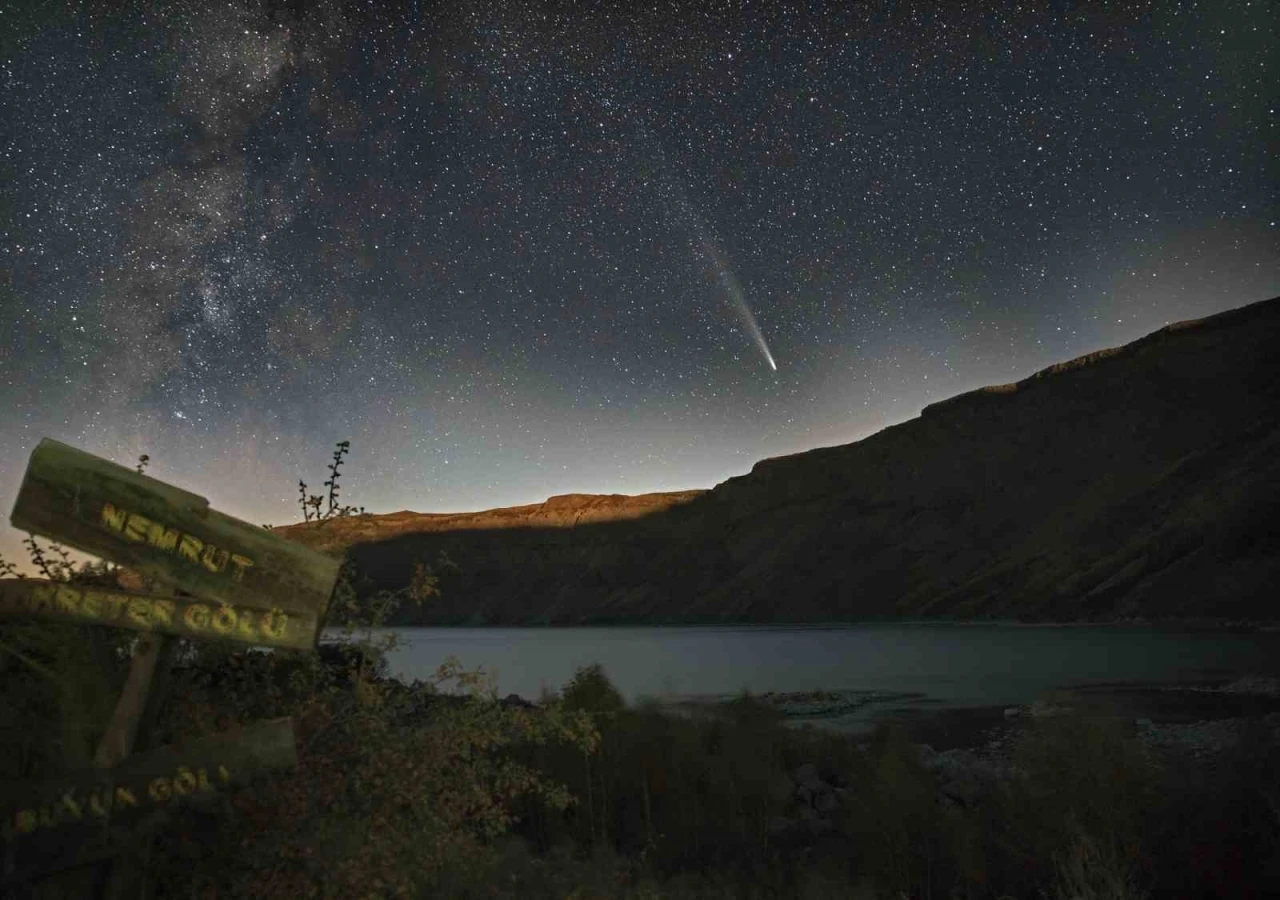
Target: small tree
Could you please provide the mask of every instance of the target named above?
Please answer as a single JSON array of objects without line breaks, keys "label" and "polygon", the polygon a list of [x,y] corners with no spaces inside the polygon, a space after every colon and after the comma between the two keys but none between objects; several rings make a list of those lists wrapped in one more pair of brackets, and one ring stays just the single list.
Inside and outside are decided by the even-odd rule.
[{"label": "small tree", "polygon": [[336,445],[332,460],[329,466],[329,477],[323,484],[328,488],[327,499],[327,508],[322,513],[321,508],[326,499],[324,495],[308,495],[306,482],[299,479],[299,500],[304,516],[304,522],[322,522],[346,516],[365,513],[364,507],[347,506],[340,505],[338,499],[340,491],[338,481],[343,458],[350,448],[350,441],[339,441]]}]

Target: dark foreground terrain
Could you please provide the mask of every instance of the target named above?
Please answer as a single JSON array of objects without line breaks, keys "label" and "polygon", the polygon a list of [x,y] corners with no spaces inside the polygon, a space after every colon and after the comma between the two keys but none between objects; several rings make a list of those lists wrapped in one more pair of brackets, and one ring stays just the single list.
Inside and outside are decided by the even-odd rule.
[{"label": "dark foreground terrain", "polygon": [[415,560],[434,561],[443,550],[457,565],[436,602],[401,612],[398,624],[853,621],[884,617],[1008,618],[1029,621],[1110,620],[1129,617],[1274,621],[1280,561],[1280,298],[1162,329],[1131,344],[1059,364],[1014,384],[985,388],[931,405],[918,417],[858,442],[764,461],[710,490],[633,497],[569,495],[528,507],[449,515],[356,516],[277,529],[295,541],[348,553],[376,589],[407,584]]},{"label": "dark foreground terrain", "polygon": [[[430,683],[402,684],[364,665],[360,654],[247,653],[214,646],[177,668],[154,737],[162,743],[269,716],[292,715],[298,727],[298,769],[266,777],[199,808],[169,807],[144,841],[152,897],[296,897],[621,898],[1029,898],[1232,898],[1276,896],[1280,890],[1280,702],[1276,682],[1260,679],[1172,690],[1118,686],[1046,696],[1029,707],[926,715],[858,736],[788,726],[788,713],[829,702],[828,696],[741,697],[690,716],[624,703],[600,667],[585,667],[557,693],[532,701],[441,688],[467,682],[466,673],[450,668]],[[40,775],[42,755],[67,751],[74,729],[49,730],[47,697],[29,683],[21,703],[11,678],[2,699],[22,720],[0,745],[6,774]],[[88,896],[103,876],[92,866],[33,884],[0,881],[6,897]]]}]

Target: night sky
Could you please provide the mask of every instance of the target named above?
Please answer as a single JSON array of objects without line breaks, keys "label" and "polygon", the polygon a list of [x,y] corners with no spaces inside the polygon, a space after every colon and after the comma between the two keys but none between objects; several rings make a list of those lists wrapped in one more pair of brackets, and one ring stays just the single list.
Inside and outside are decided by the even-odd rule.
[{"label": "night sky", "polygon": [[[636,493],[712,486],[767,457],[856,440],[917,414],[925,404],[1190,319],[1280,294],[1280,166],[1277,162],[1277,8],[1266,1],[1116,4],[966,3],[621,3],[614,12],[507,0],[398,4],[236,3],[101,5],[11,3],[0,7],[0,252],[0,506],[10,511],[31,450],[48,436],[130,466],[146,452],[150,474],[206,496],[215,508],[257,524],[298,522],[297,479],[318,492],[336,441],[351,440],[342,499],[374,512],[474,510],[536,502],[561,492]],[[21,535],[3,525],[0,554],[25,564]]]}]

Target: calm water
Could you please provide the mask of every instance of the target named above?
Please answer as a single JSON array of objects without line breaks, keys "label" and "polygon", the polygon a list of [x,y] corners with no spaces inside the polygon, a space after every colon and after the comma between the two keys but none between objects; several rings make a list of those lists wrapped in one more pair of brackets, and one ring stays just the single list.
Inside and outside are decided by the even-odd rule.
[{"label": "calm water", "polygon": [[536,699],[544,688],[560,688],[580,666],[599,662],[629,702],[646,696],[667,699],[712,697],[739,693],[794,692],[819,689],[885,693],[884,702],[953,706],[1026,704],[1047,690],[1075,685],[1115,682],[1148,683],[1207,680],[1251,673],[1280,675],[1280,633],[1230,634],[1113,627],[1025,627],[1001,625],[875,624],[838,627],[742,626],[395,629],[401,645],[390,660],[393,672],[407,679],[426,678],[451,654],[469,669],[481,666],[496,676],[499,693]]}]

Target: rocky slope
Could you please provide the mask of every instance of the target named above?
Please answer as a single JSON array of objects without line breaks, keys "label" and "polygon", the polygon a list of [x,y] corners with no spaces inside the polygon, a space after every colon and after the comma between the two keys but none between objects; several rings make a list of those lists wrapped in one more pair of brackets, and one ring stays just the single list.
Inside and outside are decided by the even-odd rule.
[{"label": "rocky slope", "polygon": [[985,388],[926,407],[920,416],[856,443],[761,461],[750,472],[705,491],[635,497],[572,495],[529,507],[445,516],[400,513],[276,529],[278,533],[314,546],[344,548],[381,588],[406,584],[414,560],[447,552],[461,570],[444,580],[445,597],[412,617],[413,622],[521,623],[846,620],[885,617],[987,617],[1057,620],[1143,616],[1274,620],[1280,566],[1280,305],[1279,297],[1201,320],[1169,326],[1133,343],[1054,366],[1015,384]]},{"label": "rocky slope", "polygon": [[387,540],[400,535],[501,530],[520,528],[564,528],[604,522],[628,521],[663,512],[706,493],[700,490],[632,495],[602,495],[574,494],[554,496],[542,503],[477,512],[432,514],[403,511],[384,515],[364,514],[332,519],[320,524],[302,524],[279,527],[274,532],[322,551],[343,550],[358,544]]}]

